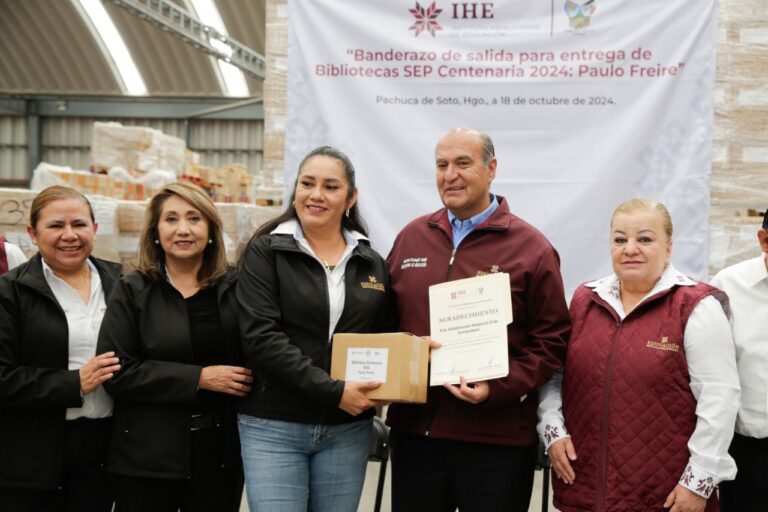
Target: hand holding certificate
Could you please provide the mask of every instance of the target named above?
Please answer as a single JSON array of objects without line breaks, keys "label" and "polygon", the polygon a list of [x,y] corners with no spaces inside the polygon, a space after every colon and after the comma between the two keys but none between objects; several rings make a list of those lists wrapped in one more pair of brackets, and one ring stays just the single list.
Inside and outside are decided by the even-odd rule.
[{"label": "hand holding certificate", "polygon": [[431,361],[430,386],[446,384],[458,384],[463,376],[468,383],[503,377],[509,374],[507,335],[507,325],[512,322],[511,294],[508,273],[495,273],[482,276],[443,283],[429,287],[431,339],[443,344],[441,348],[432,350]]}]

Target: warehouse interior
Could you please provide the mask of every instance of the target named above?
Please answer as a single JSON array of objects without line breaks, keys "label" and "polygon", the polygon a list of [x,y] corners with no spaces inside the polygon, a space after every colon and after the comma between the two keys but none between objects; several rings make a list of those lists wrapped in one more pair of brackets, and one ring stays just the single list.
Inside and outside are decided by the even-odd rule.
[{"label": "warehouse interior", "polygon": [[[30,255],[36,252],[25,231],[35,184],[65,183],[103,199],[97,207],[106,217],[95,255],[133,264],[145,207],[157,182],[141,181],[157,160],[144,165],[136,152],[175,149],[170,170],[210,190],[225,222],[228,258],[234,262],[255,228],[282,210],[289,18],[287,0],[0,0],[0,232]],[[768,205],[768,13],[763,0],[719,0],[716,80],[715,85],[715,128],[711,179],[709,276],[727,266],[760,254],[753,237]],[[371,462],[360,510],[371,510],[375,499],[379,465]],[[537,484],[530,510],[541,510],[541,472],[537,472]],[[128,178],[109,171],[114,167],[126,168]],[[384,494],[384,510],[388,505],[388,490]]]}]

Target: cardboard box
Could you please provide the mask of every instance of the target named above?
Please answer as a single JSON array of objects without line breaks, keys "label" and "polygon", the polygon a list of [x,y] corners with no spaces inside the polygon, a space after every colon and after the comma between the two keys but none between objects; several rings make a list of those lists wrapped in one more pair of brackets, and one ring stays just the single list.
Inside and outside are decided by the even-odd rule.
[{"label": "cardboard box", "polygon": [[429,348],[428,341],[407,333],[361,334],[345,334],[333,335],[331,371],[331,378],[349,381],[363,381],[378,380],[382,383],[380,387],[368,393],[369,399],[413,403],[426,403],[427,395]]},{"label": "cardboard box", "polygon": [[27,226],[30,220],[30,208],[33,200],[37,192],[25,189],[5,188],[0,188],[0,232],[12,230],[12,227],[18,227],[19,231],[25,232]]}]

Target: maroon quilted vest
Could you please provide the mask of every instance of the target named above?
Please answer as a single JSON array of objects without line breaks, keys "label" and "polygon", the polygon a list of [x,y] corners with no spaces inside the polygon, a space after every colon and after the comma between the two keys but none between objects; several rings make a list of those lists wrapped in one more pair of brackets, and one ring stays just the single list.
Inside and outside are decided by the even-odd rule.
[{"label": "maroon quilted vest", "polygon": [[[563,384],[563,410],[567,429],[571,435],[578,459],[572,463],[576,474],[575,484],[567,485],[554,478],[554,503],[562,512],[636,512],[661,511],[663,503],[682,475],[690,455],[686,444],[696,425],[696,401],[691,392],[683,342],[685,326],[692,310],[705,296],[722,293],[705,283],[692,286],[676,286],[653,297],[635,309],[620,322],[618,315],[591,289],[583,286],[577,290],[570,307],[573,329],[568,347]],[[707,512],[719,510],[715,498],[708,503]]]},{"label": "maroon quilted vest", "polygon": [[7,256],[5,249],[5,238],[0,234],[0,276],[4,274],[8,271],[9,267]]}]

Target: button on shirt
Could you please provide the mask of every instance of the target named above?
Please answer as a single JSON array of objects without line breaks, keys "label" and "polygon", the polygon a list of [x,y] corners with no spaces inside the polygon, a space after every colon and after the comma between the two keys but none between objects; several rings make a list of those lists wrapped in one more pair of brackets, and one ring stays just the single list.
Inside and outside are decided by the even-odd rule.
[{"label": "button on shirt", "polygon": [[[68,328],[68,370],[78,370],[95,355],[97,338],[106,307],[104,294],[99,273],[91,261],[87,260],[91,273],[91,285],[89,301],[86,305],[76,290],[54,274],[43,259],[42,265],[45,278],[57,301],[64,311]],[[83,417],[94,419],[112,416],[113,400],[100,385],[92,392],[84,396],[82,408],[67,408],[66,419],[71,420]]]},{"label": "button on shirt", "polygon": [[463,239],[475,228],[489,218],[494,211],[498,208],[499,204],[497,198],[492,194],[490,194],[490,205],[482,212],[466,220],[459,220],[449,209],[448,217],[452,227],[453,248],[456,249]]},{"label": "button on shirt", "polygon": [[722,289],[729,296],[732,316],[731,322],[736,351],[737,364],[741,387],[741,406],[738,412],[735,430],[741,435],[756,438],[768,438],[768,272],[765,255],[733,265],[721,271],[712,279],[712,285]]}]

